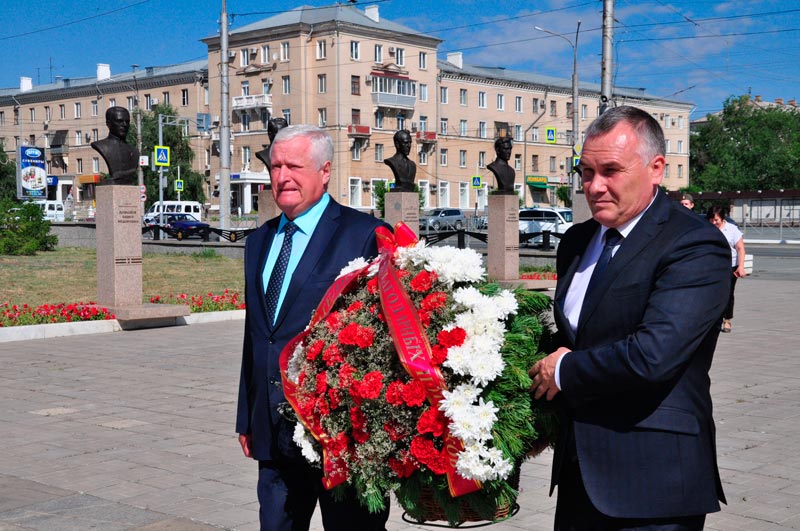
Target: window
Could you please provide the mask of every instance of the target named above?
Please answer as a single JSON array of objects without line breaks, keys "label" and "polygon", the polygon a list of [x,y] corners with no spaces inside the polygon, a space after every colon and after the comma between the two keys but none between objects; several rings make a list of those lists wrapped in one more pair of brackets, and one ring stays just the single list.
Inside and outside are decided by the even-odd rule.
[{"label": "window", "polygon": [[360,125],[361,123],[360,116],[360,109],[351,109],[351,123],[354,125]]},{"label": "window", "polygon": [[351,76],[351,94],[354,95],[360,95],[360,76]]},{"label": "window", "polygon": [[478,136],[481,138],[487,138],[487,124],[484,120],[479,122],[478,132]]},{"label": "window", "polygon": [[327,78],[326,74],[320,74],[316,77],[318,77],[318,93],[326,93],[327,91]]},{"label": "window", "polygon": [[115,98],[111,98],[110,100],[109,98],[109,103],[108,108],[116,106],[116,100]]},{"label": "window", "polygon": [[244,132],[248,132],[250,129],[250,117],[249,113],[243,113],[241,116],[241,131]]},{"label": "window", "polygon": [[384,125],[384,114],[383,110],[377,110],[375,114],[375,127],[379,129],[383,129]]},{"label": "window", "polygon": [[[49,122],[51,119],[51,109],[48,105],[44,107],[45,115],[45,120]],[[4,122],[4,117],[3,115],[2,122],[0,122],[0,125],[5,125]]]},{"label": "window", "polygon": [[280,60],[286,62],[284,61],[289,61],[290,57],[290,51],[289,42],[286,41],[281,43],[280,48]]},{"label": "window", "polygon": [[188,106],[189,104],[189,90],[187,89],[182,89],[181,92],[181,105],[184,106]]},{"label": "window", "polygon": [[428,118],[424,115],[420,115],[419,122],[419,130],[423,132],[427,131],[428,130],[427,123]]},{"label": "window", "polygon": [[92,169],[93,173],[99,173],[100,169],[99,158],[97,157],[93,157],[92,160]]},{"label": "window", "polygon": [[551,99],[550,104],[550,116],[557,116],[557,108],[556,101]]},{"label": "window", "polygon": [[241,90],[242,96],[248,96],[250,93],[249,81],[243,81],[241,85]]},{"label": "window", "polygon": [[440,165],[443,166],[447,166],[448,160],[448,150],[444,148],[440,149]]},{"label": "window", "polygon": [[145,104],[146,110],[151,110],[152,108],[152,99],[150,94],[145,94]]},{"label": "window", "polygon": [[440,87],[440,103],[445,104],[449,103],[448,102],[448,87]]},{"label": "window", "polygon": [[505,101],[504,94],[497,94],[497,110],[500,111],[504,111],[505,103]]},{"label": "window", "polygon": [[262,108],[260,113],[261,129],[263,130],[268,129],[268,123],[270,115],[268,109],[264,108]]},{"label": "window", "polygon": [[92,131],[91,137],[93,142],[97,142],[99,139],[99,130],[96,128],[95,127]]},{"label": "window", "polygon": [[384,158],[383,152],[384,148],[383,144],[377,143],[379,144],[375,144],[375,161],[378,162],[382,162]]},{"label": "window", "polygon": [[571,102],[567,102],[566,105],[566,113],[567,117],[572,117],[572,109],[573,105]]},{"label": "window", "polygon": [[670,176],[670,166],[669,164],[665,164],[664,169],[664,178],[669,178]]},{"label": "window", "polygon": [[420,166],[421,165],[427,165],[427,151],[423,151],[425,150],[419,152],[419,157],[418,157]]},{"label": "window", "polygon": [[242,146],[242,165],[245,170],[249,170],[249,166],[251,161],[251,148],[248,146]]},{"label": "window", "polygon": [[427,102],[428,100],[428,90],[427,84],[420,84],[419,87],[420,97],[420,101],[423,102]]},{"label": "window", "polygon": [[99,110],[98,101],[96,100],[92,100],[91,103],[91,116],[93,117],[97,117],[98,115],[98,108]]},{"label": "window", "polygon": [[670,152],[670,139],[666,139],[665,142],[665,152],[668,153]]},{"label": "window", "polygon": [[520,154],[515,154],[514,157],[514,169],[517,171],[521,171],[522,167],[522,155]]},{"label": "window", "polygon": [[581,120],[586,120],[588,116],[588,107],[586,104],[582,104],[581,107]]},{"label": "window", "polygon": [[327,124],[327,109],[325,108],[319,108],[318,111],[318,126],[321,127],[325,127]]},{"label": "window", "polygon": [[374,49],[374,62],[377,63],[383,63],[383,46],[380,44],[375,44]]},{"label": "window", "polygon": [[399,113],[397,117],[397,129],[400,130],[405,129],[405,124],[406,118],[404,114],[400,113]]},{"label": "window", "polygon": [[80,130],[76,130],[75,137],[75,146],[79,146],[83,144],[82,135],[82,131]]},{"label": "window", "polygon": [[351,150],[352,160],[356,161],[360,161],[361,159],[362,144],[363,140],[359,138],[353,140],[353,144]]},{"label": "window", "polygon": [[515,99],[515,112],[520,113],[524,112],[523,111],[523,101],[521,96],[516,96]]},{"label": "window", "polygon": [[290,76],[282,76],[282,88],[283,94],[290,94],[291,89],[290,80]]},{"label": "window", "polygon": [[81,104],[80,102],[76,102],[75,104],[74,102],[74,118],[81,118]]},{"label": "window", "polygon": [[683,142],[682,140],[678,140],[677,143],[677,149],[679,154],[682,154],[684,152],[683,149]]},{"label": "window", "polygon": [[350,44],[350,58],[353,60],[358,61],[360,57],[360,45],[359,41],[351,41]]},{"label": "window", "polygon": [[549,159],[549,171],[551,172],[555,172],[556,170],[556,157],[554,156],[550,156]]},{"label": "window", "polygon": [[270,94],[271,92],[272,85],[270,81],[263,81],[262,84],[262,93],[265,94]]},{"label": "window", "polygon": [[566,140],[567,144],[572,145],[573,143],[573,131],[571,130],[567,130],[566,133]]},{"label": "window", "polygon": [[76,159],[76,167],[77,173],[83,173],[83,161],[81,158],[77,158],[79,159]]},{"label": "window", "polygon": [[483,91],[479,91],[478,94],[478,107],[481,108],[486,108],[486,93]]},{"label": "window", "polygon": [[462,209],[469,207],[469,183],[461,182],[459,185],[459,205]]},{"label": "window", "polygon": [[249,65],[249,51],[247,48],[240,50],[240,66],[244,67]]},{"label": "window", "polygon": [[33,122],[36,120],[36,115],[35,108],[30,108],[29,111],[30,121]]},{"label": "window", "polygon": [[671,121],[670,114],[669,116],[668,114],[664,116],[664,128],[666,129],[670,129],[671,127]]},{"label": "window", "polygon": [[405,66],[404,49],[402,48],[396,48],[396,59],[395,63],[399,66],[401,67]]},{"label": "window", "polygon": [[684,116],[680,115],[679,117],[678,115],[678,127],[679,129],[683,129],[684,127]]},{"label": "window", "polygon": [[534,127],[531,132],[532,142],[538,142],[539,140],[539,129],[538,127]]},{"label": "window", "polygon": [[5,111],[0,111],[0,126],[5,126]]},{"label": "window", "polygon": [[448,133],[448,119],[446,118],[441,118],[440,121],[440,134],[443,135],[447,135]]},{"label": "window", "polygon": [[677,168],[677,177],[678,179],[682,179],[683,177],[683,165],[679,164]]},{"label": "window", "polygon": [[165,105],[169,105],[170,103],[170,93],[165,91],[166,92],[162,92],[162,103]]},{"label": "window", "polygon": [[261,63],[263,64],[267,64],[271,62],[270,49],[269,45],[267,44],[261,46]]},{"label": "window", "polygon": [[460,150],[459,153],[459,167],[464,168],[466,167],[467,163],[467,154],[466,150]]},{"label": "window", "polygon": [[287,125],[291,125],[291,109],[283,109],[282,112],[284,119],[287,123]]},{"label": "window", "polygon": [[427,69],[427,53],[425,52],[419,52],[419,68],[422,69]]},{"label": "window", "polygon": [[467,120],[460,120],[460,125],[459,132],[460,136],[467,136],[468,132],[468,129]]},{"label": "window", "polygon": [[539,99],[537,98],[532,98],[532,105],[533,109],[532,109],[534,113],[538,113],[539,111]]},{"label": "window", "polygon": [[514,140],[517,141],[521,141],[523,140],[522,135],[522,126],[520,125],[515,125],[514,128]]},{"label": "window", "polygon": [[478,167],[481,168],[485,168],[486,164],[485,160],[486,158],[486,152],[482,151],[481,150],[478,154]]},{"label": "window", "polygon": [[323,39],[317,41],[316,48],[316,59],[326,59],[327,55],[327,41]]},{"label": "window", "polygon": [[466,89],[461,88],[460,91],[459,97],[460,101],[460,105],[465,106],[467,105],[467,89]]},{"label": "window", "polygon": [[[62,120],[66,118],[65,113],[65,104],[59,104],[60,119],[62,119]],[[133,97],[129,98],[129,102],[132,102],[133,98],[131,98]]]},{"label": "window", "polygon": [[349,178],[349,202],[350,206],[361,206],[361,178]]},{"label": "window", "polygon": [[531,156],[531,171],[539,171],[539,156],[535,154]]}]

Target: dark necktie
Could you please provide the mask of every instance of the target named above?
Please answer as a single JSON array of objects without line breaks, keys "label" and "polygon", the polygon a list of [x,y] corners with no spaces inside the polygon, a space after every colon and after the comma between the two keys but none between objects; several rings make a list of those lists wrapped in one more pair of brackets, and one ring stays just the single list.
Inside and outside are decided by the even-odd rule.
[{"label": "dark necktie", "polygon": [[594,269],[585,293],[584,300],[588,298],[592,290],[599,282],[612,257],[613,248],[620,242],[622,236],[617,230],[612,228],[606,231],[604,236],[605,240],[603,249]]},{"label": "dark necktie", "polygon": [[267,308],[267,318],[270,325],[274,322],[274,318],[285,274],[291,254],[293,234],[299,229],[294,223],[290,221],[284,226],[284,239],[277,259],[270,276],[265,296]]}]

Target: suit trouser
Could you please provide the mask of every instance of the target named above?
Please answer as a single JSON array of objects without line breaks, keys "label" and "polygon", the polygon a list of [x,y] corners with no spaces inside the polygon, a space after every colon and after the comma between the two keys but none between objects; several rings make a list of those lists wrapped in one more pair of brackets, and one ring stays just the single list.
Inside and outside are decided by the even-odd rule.
[{"label": "suit trouser", "polygon": [[304,462],[293,462],[289,464],[278,464],[272,461],[259,461],[258,497],[260,505],[260,523],[262,531],[307,531],[318,500],[319,502],[325,531],[385,531],[385,526],[389,513],[389,499],[386,500],[386,510],[379,513],[369,513],[367,509],[359,504],[354,493],[342,501],[335,501],[327,490],[323,486],[321,480],[321,470],[313,468]]},{"label": "suit trouser", "polygon": [[732,274],[730,288],[730,293],[729,298],[723,317],[725,319],[732,319],[734,314],[734,299],[735,301],[734,293],[736,282],[738,277],[735,275],[735,271],[739,268],[735,265],[732,269]]}]

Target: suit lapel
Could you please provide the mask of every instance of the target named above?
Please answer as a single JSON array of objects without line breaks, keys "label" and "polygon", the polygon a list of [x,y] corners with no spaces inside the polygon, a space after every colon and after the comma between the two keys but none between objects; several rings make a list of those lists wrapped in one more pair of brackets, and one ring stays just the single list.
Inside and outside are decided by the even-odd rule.
[{"label": "suit lapel", "polygon": [[272,330],[272,323],[266,318],[267,312],[265,296],[266,288],[263,279],[263,274],[267,258],[273,241],[276,234],[280,218],[274,218],[267,221],[265,230],[259,242],[258,247],[253,250],[254,252],[251,261],[256,260],[257,262],[254,267],[249,268],[252,276],[248,280],[255,287],[253,291],[257,296],[256,304],[259,304],[259,311],[254,313],[262,317],[263,324],[267,330]]},{"label": "suit lapel", "polygon": [[576,235],[576,242],[567,250],[566,254],[569,264],[563,275],[559,272],[559,281],[556,286],[554,310],[554,318],[559,329],[564,331],[573,345],[575,341],[575,335],[572,331],[564,311],[564,305],[569,287],[579,266],[593,235],[596,231],[599,225],[593,220],[589,220],[581,227]]},{"label": "suit lapel", "polygon": [[624,239],[617,252],[609,263],[600,281],[593,289],[589,297],[584,299],[577,330],[578,334],[603,298],[610,286],[614,284],[630,264],[632,260],[645,250],[647,246],[661,229],[668,217],[669,205],[669,200],[663,193],[659,192],[657,197],[653,204],[636,225],[629,235]]},{"label": "suit lapel", "polygon": [[305,283],[311,275],[319,261],[325,254],[327,249],[334,241],[334,235],[338,228],[339,224],[340,205],[332,200],[326,208],[311,237],[300,261],[293,274],[275,324],[275,328],[279,327],[290,312],[292,306],[299,296]]}]

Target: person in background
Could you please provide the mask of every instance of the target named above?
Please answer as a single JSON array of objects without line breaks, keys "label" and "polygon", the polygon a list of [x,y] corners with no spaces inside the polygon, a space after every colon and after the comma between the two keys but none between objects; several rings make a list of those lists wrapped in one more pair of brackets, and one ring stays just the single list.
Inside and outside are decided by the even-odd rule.
[{"label": "person in background", "polygon": [[745,248],[742,233],[737,226],[727,221],[727,209],[719,206],[713,206],[707,210],[706,218],[722,232],[731,249],[731,260],[732,274],[729,297],[727,306],[723,315],[722,332],[730,333],[732,328],[731,321],[733,317],[734,307],[734,294],[736,279],[746,277],[746,272],[744,267],[745,253]]},{"label": "person in background", "polygon": [[270,145],[272,194],[282,214],[266,222],[247,238],[244,257],[246,314],[236,428],[244,455],[259,462],[258,491],[261,531],[301,531],[308,530],[318,500],[325,531],[385,531],[389,510],[371,513],[352,494],[337,502],[323,486],[321,469],[310,467],[292,438],[296,420],[282,390],[279,357],[284,346],[307,326],[314,310],[343,267],[358,256],[370,259],[378,254],[375,228],[387,225],[380,220],[335,202],[327,192],[334,149],[332,139],[325,131],[313,126],[299,125],[281,128]]},{"label": "person in background", "polygon": [[690,194],[686,193],[681,196],[681,199],[680,204],[690,210],[694,210],[694,203],[693,196]]}]

